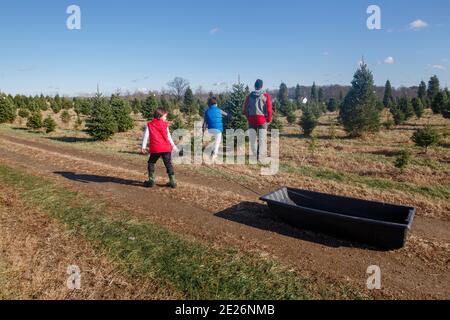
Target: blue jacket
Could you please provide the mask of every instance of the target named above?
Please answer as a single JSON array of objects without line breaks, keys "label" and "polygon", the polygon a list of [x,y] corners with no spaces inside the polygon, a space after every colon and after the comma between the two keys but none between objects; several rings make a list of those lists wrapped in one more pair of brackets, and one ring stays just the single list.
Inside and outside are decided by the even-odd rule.
[{"label": "blue jacket", "polygon": [[212,105],[206,110],[205,115],[205,121],[208,129],[211,130],[215,129],[223,133],[224,130],[222,116],[222,110],[216,105]]}]

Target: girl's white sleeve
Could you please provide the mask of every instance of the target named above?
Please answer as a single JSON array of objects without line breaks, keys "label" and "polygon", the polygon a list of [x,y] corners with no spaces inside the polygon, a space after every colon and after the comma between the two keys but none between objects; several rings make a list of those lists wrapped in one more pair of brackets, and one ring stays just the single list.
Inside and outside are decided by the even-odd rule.
[{"label": "girl's white sleeve", "polygon": [[170,131],[170,130],[168,127],[167,132],[169,141],[174,150],[175,151],[177,152],[179,150],[173,141]]},{"label": "girl's white sleeve", "polygon": [[142,142],[141,149],[146,149],[148,145],[150,137],[150,134],[148,126],[146,126],[146,128]]}]

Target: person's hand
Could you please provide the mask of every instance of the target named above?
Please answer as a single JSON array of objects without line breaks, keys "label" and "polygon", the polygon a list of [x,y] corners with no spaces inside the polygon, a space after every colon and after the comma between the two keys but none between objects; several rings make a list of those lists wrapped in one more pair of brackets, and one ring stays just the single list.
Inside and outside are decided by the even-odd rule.
[{"label": "person's hand", "polygon": [[141,154],[145,155],[146,153],[147,155],[147,149],[143,148],[141,150]]}]

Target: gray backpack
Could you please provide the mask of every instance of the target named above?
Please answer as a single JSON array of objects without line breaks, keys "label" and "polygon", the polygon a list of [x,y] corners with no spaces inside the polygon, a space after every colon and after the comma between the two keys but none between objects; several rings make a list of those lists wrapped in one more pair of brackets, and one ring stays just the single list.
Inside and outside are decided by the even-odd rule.
[{"label": "gray backpack", "polygon": [[261,92],[255,91],[250,94],[247,109],[247,115],[250,116],[263,116],[267,117],[268,116],[267,107],[267,97]]}]

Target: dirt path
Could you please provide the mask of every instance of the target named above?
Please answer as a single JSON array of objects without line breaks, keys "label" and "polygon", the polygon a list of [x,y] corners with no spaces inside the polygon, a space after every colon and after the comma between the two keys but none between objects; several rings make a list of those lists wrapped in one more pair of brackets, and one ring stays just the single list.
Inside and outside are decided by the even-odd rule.
[{"label": "dirt path", "polygon": [[274,187],[274,183],[250,184],[238,184],[216,177],[208,177],[182,169],[178,170],[179,189],[173,190],[162,187],[150,190],[140,187],[145,175],[145,159],[141,164],[118,157],[96,154],[50,143],[43,143],[35,139],[28,140],[0,132],[0,161],[12,165],[26,169],[31,173],[47,176],[66,186],[109,199],[118,206],[130,210],[140,218],[164,225],[185,237],[219,245],[232,245],[267,256],[273,257],[298,269],[300,273],[328,283],[348,284],[364,292],[367,275],[366,270],[369,265],[379,265],[382,271],[383,287],[382,291],[367,293],[378,298],[450,298],[449,236],[450,222],[428,217],[417,216],[411,238],[406,248],[393,252],[381,252],[319,234],[294,229],[272,218],[265,206],[258,202],[256,194],[248,189],[263,193]]}]

